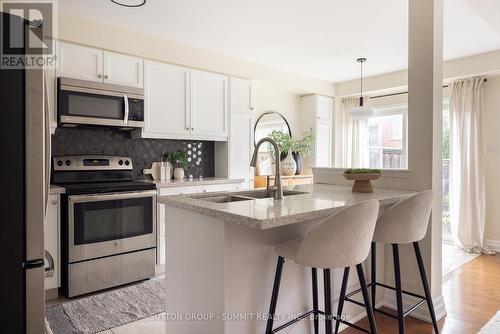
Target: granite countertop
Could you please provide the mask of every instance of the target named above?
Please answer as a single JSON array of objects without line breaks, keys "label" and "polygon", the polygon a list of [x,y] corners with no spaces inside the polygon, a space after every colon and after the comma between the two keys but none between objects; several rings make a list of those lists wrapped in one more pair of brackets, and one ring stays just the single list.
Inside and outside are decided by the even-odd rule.
[{"label": "granite countertop", "polygon": [[[406,191],[376,188],[373,194],[352,193],[351,187],[322,184],[315,184],[311,185],[301,185],[289,187],[283,189],[306,192],[306,194],[293,195],[284,197],[283,200],[276,201],[270,198],[224,203],[217,203],[201,200],[200,197],[208,195],[182,195],[162,196],[158,197],[158,202],[171,206],[214,217],[224,221],[239,224],[258,229],[267,229],[307,221],[324,218],[345,207],[358,202],[373,199],[379,200],[380,205],[387,205],[394,204],[415,193],[415,191]],[[236,191],[238,192],[210,193],[211,196],[245,193],[249,191]]]},{"label": "granite countertop", "polygon": [[215,177],[205,177],[201,179],[199,178],[190,179],[178,180],[171,179],[173,180],[141,180],[141,181],[155,184],[157,188],[172,187],[192,186],[211,185],[218,184],[241,183],[245,181],[245,179],[235,179]]},{"label": "granite countertop", "polygon": [[49,190],[49,194],[51,195],[62,194],[66,192],[66,189],[62,187],[54,185],[51,184]]}]

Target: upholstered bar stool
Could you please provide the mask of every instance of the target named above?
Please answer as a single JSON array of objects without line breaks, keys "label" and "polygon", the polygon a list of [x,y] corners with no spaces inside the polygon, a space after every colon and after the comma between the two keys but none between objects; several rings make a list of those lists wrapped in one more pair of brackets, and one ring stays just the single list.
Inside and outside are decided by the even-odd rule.
[{"label": "upholstered bar stool", "polygon": [[[371,289],[371,299],[372,307],[375,311],[394,318],[398,320],[399,330],[399,334],[405,334],[405,329],[404,318],[416,309],[422,304],[427,303],[435,333],[439,333],[433,304],[426,275],[422,257],[418,242],[424,238],[426,233],[432,207],[433,195],[433,191],[423,191],[408,198],[391,207],[384,213],[380,216],[377,222],[372,243],[371,262],[371,283],[368,285]],[[399,244],[409,244],[413,244],[415,254],[425,296],[402,290],[399,253]],[[394,268],[395,287],[376,282],[376,243],[392,244]],[[375,308],[376,292],[376,286],[387,288],[396,292],[397,310],[398,315],[396,316],[384,311]],[[403,307],[402,297],[403,293],[420,299],[418,303],[405,311]],[[350,298],[361,291],[359,289],[346,295],[346,286],[344,283],[341,289],[341,295],[340,300],[345,300],[363,306],[363,304]],[[343,302],[339,302],[338,314],[342,314]],[[338,333],[339,322],[344,322],[339,320],[336,324],[335,333]]]},{"label": "upholstered bar stool", "polygon": [[[326,333],[331,334],[333,330],[333,318],[331,302],[331,286],[330,277],[332,268],[344,268],[356,265],[361,288],[370,322],[370,333],[377,333],[373,312],[369,300],[368,290],[363,270],[361,264],[368,256],[378,214],[379,204],[377,200],[373,200],[356,204],[342,210],[325,219],[314,228],[302,239],[293,239],[278,245],[275,249],[278,259],[266,330],[266,334],[275,333],[313,314],[314,328],[314,333],[319,334],[319,314],[325,315],[325,323]],[[285,259],[311,268],[312,276],[313,310],[307,312],[275,329],[273,327],[282,273]],[[323,269],[324,283],[325,308],[324,312],[318,309],[317,267]]]}]

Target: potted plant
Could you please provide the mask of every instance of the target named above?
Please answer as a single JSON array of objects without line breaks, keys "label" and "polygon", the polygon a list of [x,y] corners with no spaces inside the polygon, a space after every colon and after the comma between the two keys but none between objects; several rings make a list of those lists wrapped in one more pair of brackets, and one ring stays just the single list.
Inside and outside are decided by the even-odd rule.
[{"label": "potted plant", "polygon": [[382,173],[380,169],[354,168],[356,169],[347,169],[342,175],[348,180],[353,180],[355,181],[352,188],[352,192],[369,193],[373,193],[373,188],[371,184],[371,180],[375,180],[381,177]]},{"label": "potted plant", "polygon": [[288,174],[284,172],[285,175],[301,174],[302,162],[301,157],[308,157],[312,152],[312,146],[314,142],[314,137],[311,129],[302,135],[303,136],[296,140],[292,139],[289,134],[279,130],[273,130],[269,137],[277,143],[281,152],[280,160],[283,160],[283,167],[290,173],[293,165],[292,160],[284,160],[291,154],[296,166],[294,174]]},{"label": "potted plant", "polygon": [[188,162],[187,154],[183,151],[179,150],[178,151],[170,153],[165,154],[166,158],[171,162],[174,167],[174,178],[177,180],[183,180],[184,178],[184,170],[187,166]]}]

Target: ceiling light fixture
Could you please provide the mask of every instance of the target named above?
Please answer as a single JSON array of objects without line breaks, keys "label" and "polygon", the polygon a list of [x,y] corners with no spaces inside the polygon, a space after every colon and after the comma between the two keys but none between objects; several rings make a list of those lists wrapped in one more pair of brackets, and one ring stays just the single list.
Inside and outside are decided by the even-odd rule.
[{"label": "ceiling light fixture", "polygon": [[358,58],[356,62],[360,63],[361,69],[361,74],[360,87],[361,85],[360,94],[360,99],[359,106],[352,109],[350,113],[351,117],[351,118],[356,119],[365,120],[373,116],[374,112],[371,108],[364,106],[363,89],[363,63],[367,61],[367,59],[365,58]]},{"label": "ceiling light fixture", "polygon": [[109,0],[113,3],[124,7],[133,8],[135,8],[143,6],[146,4],[146,0],[129,1],[119,0]]}]

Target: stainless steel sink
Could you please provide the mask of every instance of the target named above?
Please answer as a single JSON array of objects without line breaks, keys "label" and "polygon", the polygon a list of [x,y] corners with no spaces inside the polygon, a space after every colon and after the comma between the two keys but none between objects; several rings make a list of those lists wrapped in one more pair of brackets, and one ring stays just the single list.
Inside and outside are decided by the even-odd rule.
[{"label": "stainless steel sink", "polygon": [[245,201],[254,200],[254,198],[243,197],[235,195],[216,195],[218,196],[214,196],[198,197],[197,199],[210,202],[217,203],[225,203],[234,202]]},{"label": "stainless steel sink", "polygon": [[[273,198],[273,195],[269,193],[266,189],[256,190],[243,192],[239,192],[235,194],[216,194],[212,195],[208,194],[194,196],[195,199],[215,203],[225,203],[245,201],[250,201],[258,199]],[[283,190],[283,197],[304,194],[306,194],[306,192]]]},{"label": "stainless steel sink", "polygon": [[[238,193],[238,196],[248,197],[256,199],[271,198],[274,196],[265,189],[261,189],[259,190],[255,190],[246,192],[242,192]],[[283,197],[297,195],[306,194],[307,192],[294,191],[290,190],[283,190]]]}]

